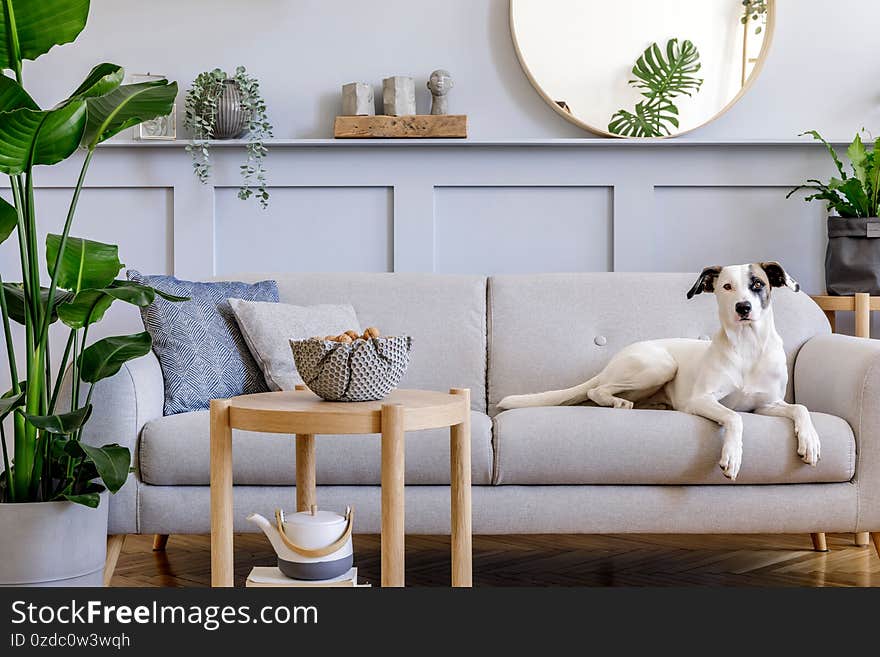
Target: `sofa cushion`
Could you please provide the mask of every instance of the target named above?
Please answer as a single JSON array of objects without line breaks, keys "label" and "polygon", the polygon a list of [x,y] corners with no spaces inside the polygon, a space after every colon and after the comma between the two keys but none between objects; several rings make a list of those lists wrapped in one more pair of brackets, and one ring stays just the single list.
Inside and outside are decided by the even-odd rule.
[{"label": "sofa cushion", "polygon": [[[409,335],[414,339],[408,370],[400,383],[400,388],[420,388],[447,392],[452,387],[470,388],[473,410],[486,411],[486,278],[481,276],[448,275],[409,273],[304,273],[273,275],[277,282],[281,302],[300,305],[329,304],[352,304],[362,327],[376,326],[384,335]],[[265,277],[258,274],[241,276],[242,280],[255,281]]]},{"label": "sofa cushion", "polygon": [[191,282],[164,275],[146,276],[130,269],[126,275],[133,282],[154,287],[163,292],[189,299],[184,301],[170,301],[157,295],[153,303],[141,309],[143,322],[153,341],[153,349],[160,363],[164,380],[164,414],[168,415],[209,408],[210,400],[267,391],[267,387],[262,373],[245,343],[228,302],[231,297],[255,301],[278,302],[278,291],[274,280],[265,280],[250,284],[239,282]]},{"label": "sofa cushion", "polygon": [[[688,301],[686,295],[698,274],[653,273],[649,274],[615,272],[494,276],[489,281],[489,352],[488,381],[490,414],[503,396],[565,388],[584,382],[602,369],[617,351],[637,341],[670,337],[707,338],[718,330],[717,305],[713,294],[701,294]],[[826,317],[808,295],[783,288],[772,292],[776,328],[783,340],[790,371],[797,352],[808,338],[831,331]]]},{"label": "sofa cushion", "polygon": [[[209,485],[209,414],[206,410],[157,418],[147,423],[141,433],[139,445],[140,480],[152,485]],[[292,436],[235,430],[233,438],[233,482],[239,485],[295,485],[295,442]],[[380,472],[380,435],[321,435],[316,438],[316,476],[318,485],[377,485],[381,483]],[[449,483],[449,429],[434,429],[406,433],[406,483],[413,485],[440,485]],[[472,442],[472,481],[474,485],[490,484],[492,471],[491,420],[483,413],[471,412]]]},{"label": "sofa cushion", "polygon": [[853,478],[857,448],[849,423],[838,417],[821,413],[810,414],[821,441],[821,459],[815,468],[805,464],[796,456],[796,441],[792,422],[788,419],[743,413],[743,464],[735,483],[723,476],[718,464],[721,448],[721,429],[708,419],[670,410],[625,410],[586,406],[513,409],[495,416],[495,483],[525,485],[572,484],[757,484],[846,482]]},{"label": "sofa cushion", "polygon": [[262,370],[267,385],[272,391],[292,390],[303,381],[297,370],[291,350],[290,340],[304,340],[315,336],[338,335],[348,330],[361,331],[354,309],[350,304],[335,305],[321,304],[310,306],[298,306],[289,304],[229,299],[229,303],[242,334],[255,360]]}]

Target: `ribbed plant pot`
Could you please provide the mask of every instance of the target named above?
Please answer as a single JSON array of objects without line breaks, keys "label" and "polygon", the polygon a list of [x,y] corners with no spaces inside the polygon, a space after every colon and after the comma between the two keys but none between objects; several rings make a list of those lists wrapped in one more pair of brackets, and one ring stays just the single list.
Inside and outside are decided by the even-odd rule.
[{"label": "ribbed plant pot", "polygon": [[843,218],[831,215],[827,221],[828,239],[825,264],[826,274],[826,288],[829,295],[849,296],[858,293],[869,293],[873,295],[880,295],[880,218]]},{"label": "ribbed plant pot", "polygon": [[0,586],[85,587],[99,587],[103,585],[103,570],[105,565],[109,498],[108,493],[103,492],[99,507],[94,509],[70,502],[0,503]]},{"label": "ribbed plant pot", "polygon": [[216,119],[213,131],[214,139],[233,139],[243,136],[249,121],[249,111],[243,108],[241,102],[241,94],[238,82],[232,79],[228,79],[223,82],[223,89],[217,101]]}]

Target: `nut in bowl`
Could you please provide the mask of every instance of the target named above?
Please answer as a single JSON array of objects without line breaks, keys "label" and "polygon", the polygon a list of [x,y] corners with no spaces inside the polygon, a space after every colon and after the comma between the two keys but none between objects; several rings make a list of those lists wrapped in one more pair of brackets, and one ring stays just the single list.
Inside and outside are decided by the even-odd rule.
[{"label": "nut in bowl", "polygon": [[307,340],[291,340],[290,343],[297,369],[306,386],[321,398],[330,401],[358,402],[383,399],[396,388],[408,366],[412,340],[411,336],[381,336],[377,329],[370,327],[362,335],[350,330],[338,336],[313,337]]}]

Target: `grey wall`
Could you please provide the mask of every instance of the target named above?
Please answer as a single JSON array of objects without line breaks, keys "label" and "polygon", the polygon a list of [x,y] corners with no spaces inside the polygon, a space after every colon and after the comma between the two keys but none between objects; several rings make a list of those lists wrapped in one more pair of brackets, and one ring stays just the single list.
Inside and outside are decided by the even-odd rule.
[{"label": "grey wall", "polygon": [[[333,117],[339,107],[338,90],[340,84],[355,80],[376,83],[389,74],[409,74],[423,82],[433,68],[448,67],[457,81],[451,97],[453,111],[468,113],[473,138],[578,137],[584,133],[551,111],[532,89],[519,67],[508,30],[508,0],[444,0],[440,2],[336,0],[138,0],[93,0],[89,26],[75,45],[62,47],[26,67],[28,82],[37,86],[39,99],[48,103],[71,89],[96,61],[115,61],[133,72],[158,71],[186,86],[198,72],[218,66],[229,70],[242,63],[261,80],[279,137],[330,137]],[[778,26],[766,68],[746,97],[719,121],[687,137],[725,139],[786,138],[815,127],[835,139],[849,138],[859,126],[878,125],[880,110],[880,62],[875,48],[880,3],[867,0],[778,0]],[[421,111],[428,107],[426,89],[419,97]]]}]

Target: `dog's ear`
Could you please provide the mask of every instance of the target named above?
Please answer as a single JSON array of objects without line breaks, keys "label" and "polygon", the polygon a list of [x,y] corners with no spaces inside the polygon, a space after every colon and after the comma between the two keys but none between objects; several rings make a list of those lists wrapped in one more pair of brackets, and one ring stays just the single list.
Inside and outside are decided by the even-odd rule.
[{"label": "dog's ear", "polygon": [[691,299],[694,295],[699,294],[705,291],[710,293],[714,292],[714,288],[715,282],[722,269],[721,265],[704,268],[692,287],[687,293],[687,299]]},{"label": "dog's ear", "polygon": [[773,261],[759,263],[761,267],[765,272],[768,278],[768,281],[771,287],[781,287],[786,286],[796,292],[800,291],[800,286],[798,282],[790,276],[778,262]]}]

